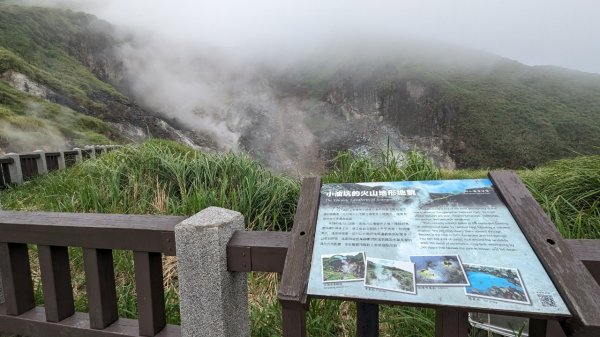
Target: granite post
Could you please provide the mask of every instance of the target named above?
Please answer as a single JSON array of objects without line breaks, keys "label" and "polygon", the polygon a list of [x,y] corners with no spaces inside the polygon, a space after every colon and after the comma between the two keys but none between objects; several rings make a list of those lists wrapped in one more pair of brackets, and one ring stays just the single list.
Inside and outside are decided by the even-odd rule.
[{"label": "granite post", "polygon": [[227,271],[227,260],[226,247],[232,235],[235,230],[244,230],[244,218],[240,213],[217,207],[209,207],[175,226],[175,235],[178,264],[182,337],[191,337],[200,336],[209,337],[250,336],[247,285],[247,278],[246,273],[236,273]]},{"label": "granite post", "polygon": [[20,157],[18,154],[14,153],[9,153],[5,155],[5,156],[13,159],[13,163],[8,165],[9,169],[11,183],[16,184],[22,184],[23,182],[23,175],[21,167],[21,162]]},{"label": "granite post", "polygon": [[76,162],[79,162],[83,160],[83,157],[81,148],[72,148],[74,149],[72,150],[77,152],[76,157]]},{"label": "granite post", "polygon": [[41,150],[35,150],[34,152],[35,154],[39,154],[39,158],[36,159],[37,168],[38,172],[38,175],[44,175],[48,173],[46,157],[46,152]]},{"label": "granite post", "polygon": [[61,170],[65,170],[66,168],[66,164],[65,155],[64,151],[60,151],[59,153],[58,162],[58,169]]}]

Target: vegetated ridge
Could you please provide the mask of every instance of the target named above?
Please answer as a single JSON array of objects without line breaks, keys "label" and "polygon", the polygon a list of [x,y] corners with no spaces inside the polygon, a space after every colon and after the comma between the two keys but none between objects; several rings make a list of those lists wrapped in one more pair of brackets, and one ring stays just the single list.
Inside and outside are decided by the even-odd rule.
[{"label": "vegetated ridge", "polygon": [[66,10],[0,4],[0,151],[32,151],[34,146],[55,150],[66,147],[142,140],[150,136],[177,140],[189,143],[194,143],[163,120],[138,106],[132,99],[115,87],[122,77],[121,63],[113,56],[112,49],[118,40],[109,33],[113,30],[110,25],[90,15]]}]

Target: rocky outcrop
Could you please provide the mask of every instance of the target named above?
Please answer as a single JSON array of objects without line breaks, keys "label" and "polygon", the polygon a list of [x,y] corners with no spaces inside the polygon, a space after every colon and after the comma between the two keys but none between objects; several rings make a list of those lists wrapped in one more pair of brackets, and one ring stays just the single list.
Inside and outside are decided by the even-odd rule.
[{"label": "rocky outcrop", "polygon": [[4,72],[0,77],[0,79],[7,81],[11,85],[18,90],[40,98],[50,99],[56,95],[52,90],[47,87],[32,80],[25,75],[21,73],[11,70]]}]

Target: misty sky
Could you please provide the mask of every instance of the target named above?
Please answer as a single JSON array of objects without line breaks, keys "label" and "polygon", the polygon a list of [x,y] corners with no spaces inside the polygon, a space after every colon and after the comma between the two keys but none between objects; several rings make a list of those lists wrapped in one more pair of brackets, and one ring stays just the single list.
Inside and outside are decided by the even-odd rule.
[{"label": "misty sky", "polygon": [[228,0],[210,1],[188,0],[37,0],[43,3],[61,3],[90,12],[115,24],[144,29],[150,34],[160,35],[177,42],[213,45],[226,48],[241,55],[259,53],[271,50],[302,52],[327,41],[373,39],[380,37],[403,37],[433,39],[483,50],[531,65],[550,64],[591,72],[600,72],[600,1],[592,0],[352,0],[292,0],[288,1],[268,0]]}]

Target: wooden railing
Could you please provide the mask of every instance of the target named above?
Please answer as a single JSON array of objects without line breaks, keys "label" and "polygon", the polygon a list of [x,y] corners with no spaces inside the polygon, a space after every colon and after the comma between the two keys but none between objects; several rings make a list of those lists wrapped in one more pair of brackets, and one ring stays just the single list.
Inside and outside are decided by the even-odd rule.
[{"label": "wooden railing", "polygon": [[[30,336],[182,336],[180,327],[166,324],[161,255],[176,255],[174,229],[185,217],[96,214],[0,212],[0,267],[4,288],[5,303],[0,306],[0,330]],[[227,265],[230,272],[265,272],[284,273],[287,253],[290,248],[292,232],[258,232],[236,231],[227,245]],[[138,302],[138,320],[118,318],[112,249],[133,251]],[[90,313],[75,313],[67,247],[83,247],[85,276]],[[595,240],[567,240],[569,246],[576,256],[585,264],[600,283],[600,243]],[[436,336],[460,336],[467,328],[466,313],[439,309]],[[360,303],[357,307],[357,336],[378,336],[378,304]],[[28,244],[37,244],[45,307],[35,307]],[[284,326],[297,326],[305,321],[293,311],[284,312]],[[564,335],[557,322],[552,322],[542,328],[554,337]],[[285,330],[284,336],[304,336],[305,326],[296,330]]]},{"label": "wooden railing", "polygon": [[46,174],[46,173],[67,168],[75,164],[78,160],[82,160],[94,157],[115,149],[119,146],[87,146],[82,149],[77,148],[67,151],[51,152],[37,151],[30,153],[0,155],[0,189],[5,188],[11,184],[20,184],[38,175]]},{"label": "wooden railing", "polygon": [[[175,255],[174,225],[186,218],[170,216],[149,216],[88,214],[0,212],[0,268],[4,289],[5,303],[0,306],[0,330],[30,336],[181,336],[179,326],[165,325],[165,311],[161,255]],[[136,289],[138,300],[138,320],[118,318],[114,270],[112,253],[114,249],[134,251]],[[69,261],[68,247],[83,247],[83,254],[89,314],[75,313]],[[37,244],[45,307],[35,307],[28,249],[27,244]]]}]

